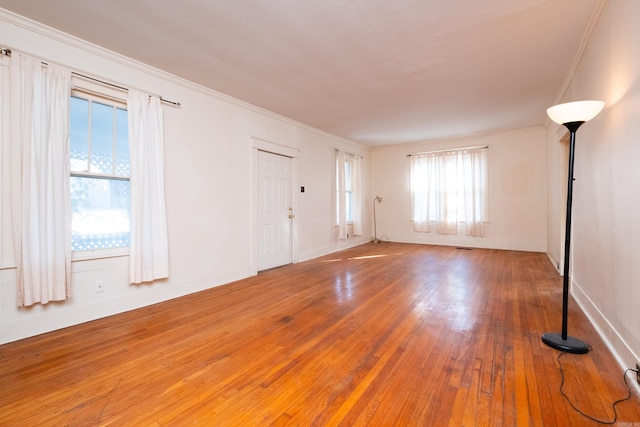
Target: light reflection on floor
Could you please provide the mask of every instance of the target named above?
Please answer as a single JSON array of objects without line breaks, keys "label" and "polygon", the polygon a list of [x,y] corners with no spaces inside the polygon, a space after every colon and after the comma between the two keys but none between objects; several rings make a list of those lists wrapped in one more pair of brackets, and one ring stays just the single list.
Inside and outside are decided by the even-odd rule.
[{"label": "light reflection on floor", "polygon": [[[415,284],[421,283],[414,292],[415,303],[413,314],[426,321],[429,315],[434,312],[435,305],[446,306],[444,313],[452,320],[449,324],[449,328],[453,331],[472,331],[476,326],[477,320],[477,313],[473,313],[469,308],[473,305],[470,300],[474,295],[474,281],[469,277],[468,262],[465,258],[455,260],[456,265],[446,270],[447,278],[438,278],[438,271],[428,268],[424,269],[424,265],[416,273],[430,276],[428,282],[418,280]],[[338,304],[345,304],[352,301],[357,290],[357,279],[352,278],[351,271],[346,271],[334,277],[334,292]],[[379,262],[381,258],[404,255],[404,252],[389,254],[373,254],[354,257],[324,259],[318,262],[323,263],[331,263],[353,261],[368,261]],[[425,291],[424,286],[435,287],[434,292]],[[439,283],[450,283],[445,287],[440,287]]]},{"label": "light reflection on floor", "polygon": [[[351,272],[347,271],[344,276],[339,276],[335,277],[334,282],[335,295],[339,304],[349,303],[354,298],[354,286],[352,280]],[[385,257],[402,255],[405,253],[395,253],[393,254],[376,254],[345,258],[325,259],[318,261],[322,263],[332,263],[344,261],[350,261],[354,260],[356,261],[377,259]]]},{"label": "light reflection on floor", "polygon": [[392,254],[383,254],[367,255],[355,257],[345,258],[323,259],[318,262],[322,263],[330,263],[348,260],[362,260],[379,258],[393,256],[397,256],[404,255],[404,253],[396,253]]},{"label": "light reflection on floor", "polygon": [[473,309],[477,306],[472,302],[477,296],[477,285],[469,267],[469,261],[465,259],[449,259],[447,269],[442,269],[437,266],[420,265],[413,271],[416,276],[415,281],[410,281],[414,287],[413,297],[415,302],[412,314],[429,323],[438,323],[442,321],[428,318],[435,315],[448,319],[446,328],[452,332],[466,332],[475,330],[482,314]]},{"label": "light reflection on floor", "polygon": [[363,256],[348,258],[350,260],[355,260],[368,259],[384,257],[389,256],[387,255],[369,255],[367,256]]},{"label": "light reflection on floor", "polygon": [[336,277],[334,282],[335,294],[337,298],[339,304],[342,304],[351,301],[353,297],[353,287],[351,273],[347,271],[344,278],[340,277]]}]

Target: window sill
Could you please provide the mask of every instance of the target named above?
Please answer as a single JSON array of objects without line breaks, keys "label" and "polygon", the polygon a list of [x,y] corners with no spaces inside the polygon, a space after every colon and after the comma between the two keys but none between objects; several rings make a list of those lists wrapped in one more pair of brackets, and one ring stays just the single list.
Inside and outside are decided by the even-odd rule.
[{"label": "window sill", "polygon": [[[111,258],[129,256],[129,247],[122,247],[120,248],[104,249],[96,250],[82,251],[78,251],[72,252],[71,257],[71,262]],[[16,265],[12,263],[9,263],[0,265],[0,270],[7,270],[16,269]]]},{"label": "window sill", "polygon": [[[466,225],[466,222],[464,221],[458,221],[458,226],[462,226]],[[486,225],[491,223],[491,220],[486,219],[488,220],[483,220],[482,223]],[[429,221],[430,224],[435,225],[437,224],[437,221]],[[409,219],[410,222],[416,222],[412,219]]]},{"label": "window sill", "polygon": [[[346,223],[347,226],[351,226],[353,225],[353,221],[349,222]],[[334,227],[337,228],[339,227],[339,224],[335,224]]]},{"label": "window sill", "polygon": [[78,251],[72,252],[71,261],[84,261],[89,260],[110,258],[128,256],[129,254],[129,247],[121,247],[119,248],[103,249],[83,251]]}]

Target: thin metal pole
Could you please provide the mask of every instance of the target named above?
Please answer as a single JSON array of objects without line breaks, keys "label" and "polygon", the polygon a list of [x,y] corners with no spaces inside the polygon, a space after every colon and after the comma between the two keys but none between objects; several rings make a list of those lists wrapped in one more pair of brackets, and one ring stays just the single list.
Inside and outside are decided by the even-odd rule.
[{"label": "thin metal pole", "polygon": [[568,309],[569,289],[570,279],[569,275],[570,269],[570,253],[571,231],[572,207],[574,172],[575,146],[575,134],[577,130],[584,122],[580,121],[576,122],[569,122],[563,124],[570,132],[570,142],[569,163],[567,193],[567,206],[566,211],[565,234],[564,268],[563,281],[562,324],[562,329],[561,333],[545,333],[542,337],[543,342],[553,348],[571,353],[584,354],[589,351],[589,346],[578,338],[568,336]]},{"label": "thin metal pole", "polygon": [[570,129],[570,139],[569,164],[567,190],[566,220],[565,223],[565,239],[564,256],[563,289],[562,332],[562,339],[567,341],[568,331],[568,306],[569,288],[570,258],[571,229],[572,211],[572,199],[574,175],[575,140],[576,131]]},{"label": "thin metal pole", "polygon": [[[100,84],[118,89],[127,92],[129,89],[125,87],[109,82],[74,71],[70,71],[73,75],[89,80]],[[159,95],[157,95],[161,102],[171,105],[177,108],[180,108],[182,104],[179,102],[168,100]],[[10,48],[2,46],[0,49],[0,55],[11,56],[12,52]],[[41,60],[42,64],[47,67],[47,62]]]},{"label": "thin metal pole", "polygon": [[382,198],[378,196],[376,196],[373,200],[373,210],[374,230],[374,239],[371,241],[374,243],[379,243],[380,241],[377,237],[377,231],[376,210],[376,201],[381,202]]},{"label": "thin metal pole", "polygon": [[489,148],[488,144],[483,146],[476,146],[456,148],[436,150],[432,151],[407,154],[406,157],[410,157],[422,155],[436,154],[441,153],[452,152],[450,153],[459,152],[463,152],[467,150],[483,149],[487,149]]},{"label": "thin metal pole", "polygon": [[374,198],[373,203],[373,210],[374,228],[374,243],[377,243],[378,239],[377,238],[377,233],[376,214],[376,199],[378,198]]}]

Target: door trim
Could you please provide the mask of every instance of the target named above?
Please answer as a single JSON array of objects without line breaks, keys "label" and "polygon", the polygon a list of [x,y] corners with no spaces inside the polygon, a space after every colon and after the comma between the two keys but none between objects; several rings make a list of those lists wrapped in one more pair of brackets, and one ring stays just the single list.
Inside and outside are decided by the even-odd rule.
[{"label": "door trim", "polygon": [[257,150],[264,151],[279,155],[296,159],[299,157],[299,149],[287,146],[273,142],[260,138],[255,137],[251,137],[252,143],[252,148]]},{"label": "door trim", "polygon": [[[292,158],[291,183],[292,204],[294,215],[297,211],[298,199],[298,193],[293,189],[297,188],[298,176],[298,167],[299,149],[270,141],[262,138],[255,137],[251,137],[251,159],[252,163],[251,172],[251,214],[252,222],[250,226],[251,241],[250,262],[250,268],[253,275],[258,274],[259,232],[258,223],[259,219],[258,215],[259,211],[258,170],[258,152],[263,151],[283,156]],[[292,263],[298,262],[298,255],[297,222],[294,219],[291,230],[291,259]]]}]

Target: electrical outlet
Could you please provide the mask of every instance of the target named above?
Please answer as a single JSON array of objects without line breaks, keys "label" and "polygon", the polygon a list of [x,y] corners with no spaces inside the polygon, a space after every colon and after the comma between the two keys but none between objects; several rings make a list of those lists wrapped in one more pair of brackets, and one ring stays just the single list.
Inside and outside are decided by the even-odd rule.
[{"label": "electrical outlet", "polygon": [[102,278],[100,278],[96,280],[95,285],[95,289],[96,293],[99,293],[104,292],[104,279]]}]

